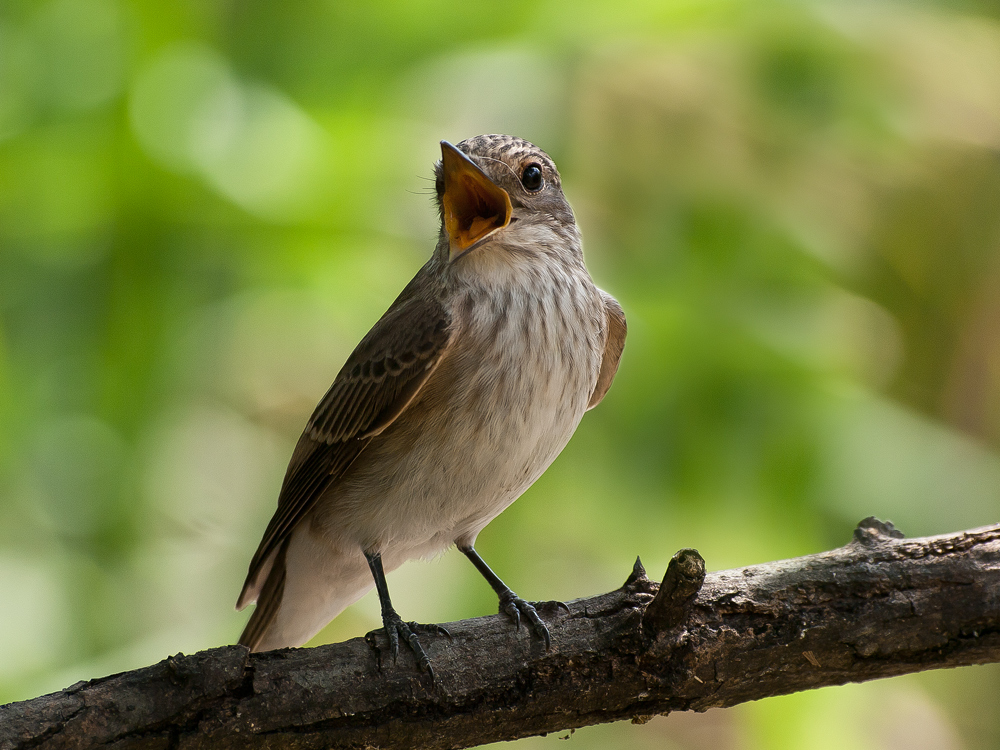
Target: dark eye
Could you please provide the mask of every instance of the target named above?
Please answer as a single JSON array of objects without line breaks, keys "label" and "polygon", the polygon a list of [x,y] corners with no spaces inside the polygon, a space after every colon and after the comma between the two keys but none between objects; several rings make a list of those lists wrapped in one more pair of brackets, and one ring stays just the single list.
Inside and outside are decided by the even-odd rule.
[{"label": "dark eye", "polygon": [[522,184],[526,190],[533,192],[538,191],[543,185],[543,179],[541,167],[537,164],[532,163],[525,167],[521,177]]}]

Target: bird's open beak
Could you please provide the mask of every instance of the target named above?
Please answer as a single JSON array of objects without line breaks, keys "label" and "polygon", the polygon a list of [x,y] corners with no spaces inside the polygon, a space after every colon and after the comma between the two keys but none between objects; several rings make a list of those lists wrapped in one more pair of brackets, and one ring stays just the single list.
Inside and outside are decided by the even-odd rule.
[{"label": "bird's open beak", "polygon": [[512,211],[511,201],[507,192],[498,186],[470,159],[458,149],[446,141],[441,141],[444,184],[443,202],[445,227],[450,239],[450,257],[454,259],[491,234],[509,224]]}]

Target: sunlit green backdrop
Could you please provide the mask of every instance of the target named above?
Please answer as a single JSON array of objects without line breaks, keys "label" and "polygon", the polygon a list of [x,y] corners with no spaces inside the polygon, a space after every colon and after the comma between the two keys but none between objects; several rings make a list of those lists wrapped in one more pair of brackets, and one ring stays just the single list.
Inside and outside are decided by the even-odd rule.
[{"label": "sunlit green backdrop", "polygon": [[[235,640],[247,615],[232,611],[248,562],[270,513],[294,438],[347,354],[430,253],[436,230],[427,180],[441,139],[455,141],[483,132],[513,132],[553,154],[584,233],[588,263],[599,284],[618,296],[629,316],[629,342],[615,387],[543,479],[482,534],[479,549],[522,596],[570,600],[620,586],[638,553],[655,576],[678,547],[697,547],[715,570],[819,551],[848,542],[853,524],[869,514],[892,520],[909,535],[940,533],[998,521],[1000,496],[1000,24],[978,5],[697,0],[504,2],[4,0],[0,4],[0,703]],[[980,667],[807,693],[707,714],[580,730],[570,741],[579,748],[1000,748],[1000,669]],[[389,578],[395,604],[408,619],[446,621],[495,612],[495,596],[460,555],[410,564]],[[316,643],[357,636],[379,625],[377,602],[368,597],[323,631]],[[525,748],[558,746],[551,737],[522,741]]]}]

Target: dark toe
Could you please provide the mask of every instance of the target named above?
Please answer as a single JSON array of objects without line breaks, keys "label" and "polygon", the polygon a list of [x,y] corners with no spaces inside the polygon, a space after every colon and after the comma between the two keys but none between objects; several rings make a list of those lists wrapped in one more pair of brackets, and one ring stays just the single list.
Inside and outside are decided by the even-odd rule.
[{"label": "dark toe", "polygon": [[383,617],[384,625],[382,629],[386,635],[389,642],[389,649],[395,664],[397,659],[400,639],[404,642],[415,656],[419,669],[426,671],[434,680],[434,672],[429,658],[421,643],[417,634],[422,633],[447,636],[451,640],[451,634],[444,628],[437,625],[430,625],[413,622],[405,622],[394,612],[389,615]]},{"label": "dark toe", "polygon": [[511,593],[511,595],[500,597],[500,612],[508,615],[518,629],[519,629],[522,615],[529,625],[534,635],[544,641],[547,651],[550,647],[550,635],[547,627],[539,615],[532,603],[524,600]]}]

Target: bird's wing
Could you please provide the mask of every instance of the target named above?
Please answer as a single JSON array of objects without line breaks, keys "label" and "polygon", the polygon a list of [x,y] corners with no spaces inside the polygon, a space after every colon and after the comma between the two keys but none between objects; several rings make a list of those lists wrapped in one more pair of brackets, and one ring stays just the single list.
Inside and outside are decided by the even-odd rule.
[{"label": "bird's wing", "polygon": [[602,361],[596,385],[588,405],[588,410],[593,408],[599,404],[611,386],[618,368],[624,346],[627,333],[627,328],[625,314],[619,303],[610,295],[602,291],[607,318],[607,337]]},{"label": "bird's wing", "polygon": [[241,609],[256,598],[271,567],[273,554],[328,486],[343,474],[372,438],[382,432],[406,409],[439,362],[454,338],[449,315],[432,292],[427,274],[420,272],[356,348],[315,410],[293,452],[279,496],[278,508],[267,527],[252,562],[236,608]]}]

